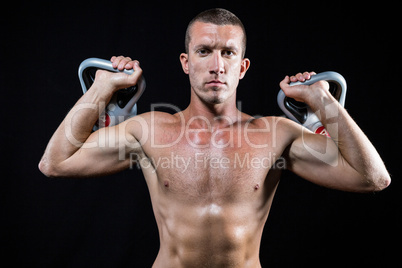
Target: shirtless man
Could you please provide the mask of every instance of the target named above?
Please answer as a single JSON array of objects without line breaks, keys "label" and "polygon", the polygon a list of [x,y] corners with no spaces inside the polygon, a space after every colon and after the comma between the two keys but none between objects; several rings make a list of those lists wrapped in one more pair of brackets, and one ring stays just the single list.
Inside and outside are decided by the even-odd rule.
[{"label": "shirtless man", "polygon": [[286,95],[306,103],[315,111],[320,111],[322,121],[332,138],[316,134],[287,119],[275,117],[254,118],[236,109],[236,87],[250,66],[250,60],[244,57],[246,42],[244,27],[235,15],[225,10],[215,9],[199,14],[189,25],[186,36],[186,52],[179,55],[184,72],[189,75],[191,87],[191,98],[189,106],[185,110],[172,115],[154,111],[136,116],[116,126],[105,128],[92,132],[92,128],[105,104],[109,102],[113,93],[122,88],[135,85],[142,73],[139,63],[123,56],[111,58],[113,65],[120,70],[135,69],[134,75],[98,70],[92,86],[73,107],[52,137],[39,164],[40,170],[49,177],[84,177],[106,175],[129,168],[135,159],[140,164],[149,189],[160,238],[160,249],[153,267],[260,267],[259,250],[262,233],[280,177],[281,170],[277,167],[285,167],[307,180],[323,186],[347,191],[366,192],[382,190],[390,184],[390,177],[380,157],[371,143],[352,119],[328,91],[328,82],[321,81],[309,86],[289,86],[290,81],[307,81],[314,73],[304,72],[291,77],[286,76],[280,84]]}]

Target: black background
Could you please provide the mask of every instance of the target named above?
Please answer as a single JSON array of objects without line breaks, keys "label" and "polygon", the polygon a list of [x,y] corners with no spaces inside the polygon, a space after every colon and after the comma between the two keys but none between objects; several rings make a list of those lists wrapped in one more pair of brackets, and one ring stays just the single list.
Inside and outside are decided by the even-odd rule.
[{"label": "black background", "polygon": [[82,94],[77,75],[79,63],[89,57],[109,58],[113,55],[127,55],[140,61],[147,83],[147,88],[138,105],[139,112],[149,111],[151,103],[173,103],[183,110],[189,103],[189,79],[181,70],[179,54],[184,51],[184,34],[188,22],[199,12],[212,7],[223,7],[232,11],[243,21],[248,33],[247,57],[251,59],[251,67],[238,87],[238,99],[242,101],[242,110],[252,115],[281,115],[276,103],[279,82],[286,75],[308,70],[319,72],[331,70],[341,73],[348,82],[346,108],[377,148],[392,176],[392,185],[384,191],[374,194],[345,193],[316,186],[286,172],[280,183],[263,236],[260,256],[263,267],[319,267],[390,264],[399,259],[402,217],[399,196],[400,148],[399,70],[396,45],[399,29],[396,7],[379,1],[372,6],[368,3],[319,2],[265,3],[254,4],[249,1],[178,2],[166,3],[111,1],[106,4],[95,1],[79,3],[53,1],[46,3],[16,2],[2,8],[1,27],[2,32],[0,85],[2,97],[1,108],[1,241],[2,267],[150,267],[158,252],[159,240],[148,192],[141,170],[128,170],[112,176],[90,179],[50,179],[41,174],[37,165],[49,139],[68,111]]}]

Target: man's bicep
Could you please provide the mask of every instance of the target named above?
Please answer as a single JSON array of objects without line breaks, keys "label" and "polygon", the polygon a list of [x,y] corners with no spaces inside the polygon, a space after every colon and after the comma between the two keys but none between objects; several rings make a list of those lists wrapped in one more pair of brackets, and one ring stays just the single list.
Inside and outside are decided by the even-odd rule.
[{"label": "man's bicep", "polygon": [[[86,141],[72,156],[61,163],[63,174],[69,177],[83,177],[102,176],[112,174],[128,168],[131,162],[138,158],[138,155],[141,150],[141,146],[135,137],[128,131],[127,122],[123,122],[122,124],[111,127],[102,128],[90,135]],[[133,154],[137,155],[135,159],[130,159]]]},{"label": "man's bicep", "polygon": [[323,135],[311,133],[307,130],[303,130],[302,134],[289,146],[287,158],[289,162],[287,166],[294,173],[311,182],[326,187],[346,191],[364,191],[367,185],[356,170],[355,171],[342,156],[335,142],[330,138]]}]

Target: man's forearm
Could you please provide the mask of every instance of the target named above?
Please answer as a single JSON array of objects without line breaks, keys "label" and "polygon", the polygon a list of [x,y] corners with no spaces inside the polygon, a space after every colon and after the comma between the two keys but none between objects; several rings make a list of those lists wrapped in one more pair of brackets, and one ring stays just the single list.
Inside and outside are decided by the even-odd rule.
[{"label": "man's forearm", "polygon": [[96,83],[78,100],[78,101],[70,111],[53,135],[49,142],[41,161],[39,167],[42,170],[49,170],[50,167],[55,168],[62,162],[70,157],[81,147],[91,134],[93,126],[98,119],[100,114],[104,109],[106,104],[110,101],[111,95],[103,94],[99,94]]},{"label": "man's forearm", "polygon": [[367,182],[380,188],[388,186],[390,182],[389,175],[381,158],[372,144],[367,137],[347,112],[332,96],[328,91],[322,91],[320,95],[319,101],[314,101],[310,106],[313,110],[320,115],[321,121],[338,147],[339,151],[343,157]]}]

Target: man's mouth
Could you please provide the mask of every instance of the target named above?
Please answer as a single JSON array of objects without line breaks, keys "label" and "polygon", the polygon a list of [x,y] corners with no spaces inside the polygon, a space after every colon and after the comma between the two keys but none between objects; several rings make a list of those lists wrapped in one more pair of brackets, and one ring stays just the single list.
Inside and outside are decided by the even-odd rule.
[{"label": "man's mouth", "polygon": [[205,84],[212,86],[220,86],[225,84],[226,83],[219,80],[212,80],[208,82]]}]

